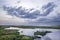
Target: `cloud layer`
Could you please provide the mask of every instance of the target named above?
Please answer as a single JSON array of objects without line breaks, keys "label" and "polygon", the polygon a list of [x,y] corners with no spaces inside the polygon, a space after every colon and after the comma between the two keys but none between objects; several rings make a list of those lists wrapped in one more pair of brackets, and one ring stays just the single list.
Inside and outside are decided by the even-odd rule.
[{"label": "cloud layer", "polygon": [[[3,6],[3,11],[7,12],[4,14],[4,12],[2,14],[4,14],[5,15],[3,19],[3,21],[1,20],[3,16],[4,15],[0,16],[0,24],[12,24],[13,25],[16,24],[16,25],[21,24],[21,25],[38,25],[39,27],[40,25],[54,25],[54,26],[57,25],[58,26],[60,25],[60,18],[59,18],[60,17],[60,13],[58,9],[59,9],[59,5],[57,5],[56,3],[60,4],[58,2],[46,2],[47,3],[41,6],[42,7],[37,9],[37,8],[32,7],[32,8],[29,8],[28,9],[26,7],[23,6],[18,6],[19,5],[15,6],[15,4],[11,6],[5,5]],[[8,18],[8,20],[4,20],[4,18],[6,19],[7,17],[10,17],[11,16],[11,19],[10,18]],[[20,4],[23,5],[21,4],[21,1],[16,2],[20,5]],[[6,17],[6,15],[9,15]],[[25,5],[25,4],[23,3]],[[13,21],[11,22],[11,21]],[[30,2],[30,1],[29,1]],[[38,2],[38,1],[37,1]],[[26,2],[25,2],[26,3]],[[28,2],[27,3],[28,3]],[[32,3],[33,4],[33,3]],[[42,3],[43,4],[43,3]],[[40,4],[41,5],[41,4]],[[27,6],[27,5],[26,6]],[[58,11],[57,10],[58,10]],[[6,18],[5,18],[6,17]],[[8,21],[8,22],[7,21]],[[10,21],[10,22],[9,21]],[[13,23],[12,23],[13,22]],[[15,22],[15,23],[14,23]]]},{"label": "cloud layer", "polygon": [[[17,17],[21,17],[21,18],[30,18],[30,19],[34,19],[37,18],[38,16],[46,16],[54,10],[54,7],[56,7],[56,5],[53,2],[49,2],[47,5],[42,6],[42,12],[40,10],[35,10],[33,7],[32,9],[25,9],[25,8],[23,8],[22,6],[17,8],[13,8],[13,7],[6,7],[6,6],[3,6],[4,10],[6,10],[8,14],[8,15],[17,16]],[[28,11],[29,10],[29,11]],[[33,10],[34,10],[34,11]],[[33,11],[33,12],[32,11]]]}]

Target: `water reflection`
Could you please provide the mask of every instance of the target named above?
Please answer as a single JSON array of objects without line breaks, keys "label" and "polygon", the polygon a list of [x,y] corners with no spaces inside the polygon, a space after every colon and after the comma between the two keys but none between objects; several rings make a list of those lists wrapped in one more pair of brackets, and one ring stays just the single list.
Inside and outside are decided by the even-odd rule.
[{"label": "water reflection", "polygon": [[[25,35],[30,36],[34,36],[34,32],[38,31],[42,32],[43,31],[51,31],[51,33],[48,33],[44,36],[43,37],[34,39],[35,40],[60,40],[60,29],[46,29],[42,28],[30,29],[25,29],[21,28],[17,31],[20,32],[20,35]],[[10,27],[10,29],[11,29],[11,28]]]},{"label": "water reflection", "polygon": [[40,39],[42,40],[51,40],[51,38],[47,36],[45,36]]},{"label": "water reflection", "polygon": [[[22,33],[24,34],[28,35],[27,34],[30,36],[34,36],[34,32],[38,31],[42,32],[43,31],[51,31],[53,33],[47,33],[44,37],[33,39],[36,40],[60,40],[60,30],[58,29],[41,29],[38,28],[34,29],[21,29],[26,33]],[[21,30],[20,29],[20,31],[21,31]]]},{"label": "water reflection", "polygon": [[55,31],[57,32],[48,33],[45,37],[47,36],[53,40],[60,40],[60,31]]}]

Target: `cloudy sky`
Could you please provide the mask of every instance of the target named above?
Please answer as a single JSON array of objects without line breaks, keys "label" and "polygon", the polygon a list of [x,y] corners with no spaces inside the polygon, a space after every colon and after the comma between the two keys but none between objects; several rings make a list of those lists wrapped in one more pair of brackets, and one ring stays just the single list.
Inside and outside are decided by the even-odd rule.
[{"label": "cloudy sky", "polygon": [[36,26],[47,26],[45,25],[50,26],[54,26],[52,25],[57,26],[59,26],[60,24],[60,0],[0,0],[0,25],[23,25]]}]

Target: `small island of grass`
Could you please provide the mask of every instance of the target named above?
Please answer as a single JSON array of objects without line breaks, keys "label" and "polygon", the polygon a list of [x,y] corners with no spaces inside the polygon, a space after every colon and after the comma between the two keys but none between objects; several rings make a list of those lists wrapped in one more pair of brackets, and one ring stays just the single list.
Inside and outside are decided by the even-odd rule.
[{"label": "small island of grass", "polygon": [[44,36],[48,33],[51,33],[51,31],[47,31],[41,32],[38,31],[33,34],[35,35],[39,35]]}]

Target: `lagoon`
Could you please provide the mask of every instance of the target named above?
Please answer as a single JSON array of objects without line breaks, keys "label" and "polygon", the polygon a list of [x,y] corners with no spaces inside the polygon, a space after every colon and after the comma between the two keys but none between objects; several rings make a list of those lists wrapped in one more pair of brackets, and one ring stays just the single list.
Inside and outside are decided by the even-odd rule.
[{"label": "lagoon", "polygon": [[[41,37],[42,38],[37,38],[34,40],[60,40],[60,29],[52,29],[40,28],[33,28],[35,29],[30,28],[17,28],[17,29],[15,27],[12,29],[11,27],[10,29],[15,30],[17,30],[18,29],[18,32],[20,32],[20,35],[25,35],[30,36],[34,36],[34,32],[39,31],[41,32],[44,31],[42,32],[47,31],[51,31],[51,33],[47,33],[46,35]],[[5,28],[8,29],[10,28]]]}]

